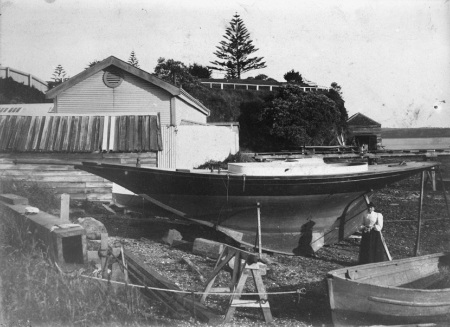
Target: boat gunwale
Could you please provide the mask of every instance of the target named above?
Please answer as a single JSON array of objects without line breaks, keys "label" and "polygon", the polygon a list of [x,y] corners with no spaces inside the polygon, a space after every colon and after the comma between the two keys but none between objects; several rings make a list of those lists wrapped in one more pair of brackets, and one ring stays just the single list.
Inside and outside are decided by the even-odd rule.
[{"label": "boat gunwale", "polygon": [[[419,260],[417,257],[407,258],[390,261],[381,262],[377,263],[371,263],[367,264],[341,268],[327,272],[326,279],[331,281],[336,279],[342,281],[350,283],[361,284],[370,286],[381,289],[401,290],[408,293],[417,293],[417,292],[426,294],[429,293],[450,293],[450,288],[436,289],[426,289],[410,288],[406,288],[399,286],[384,286],[376,285],[365,282],[361,282],[357,280],[344,277],[343,276],[348,270],[353,268],[360,267],[367,269],[372,267],[387,266],[417,261],[426,261],[432,258],[450,257],[450,252],[442,252],[438,253],[421,256]],[[447,304],[445,304],[450,306],[450,302]]]},{"label": "boat gunwale", "polygon": [[[79,165],[74,165],[74,167],[83,170],[83,167],[87,168],[98,169],[105,168],[119,170],[125,170],[136,172],[140,172],[157,173],[163,175],[176,175],[180,177],[189,177],[193,175],[197,178],[218,179],[228,178],[234,180],[238,179],[239,181],[245,176],[247,182],[250,181],[264,180],[268,181],[277,180],[308,181],[306,180],[318,181],[323,180],[329,183],[331,178],[337,180],[359,177],[372,176],[375,178],[380,176],[399,173],[403,173],[421,171],[439,166],[439,162],[413,162],[416,163],[424,163],[426,167],[423,166],[407,167],[399,165],[398,166],[394,166],[386,164],[389,168],[404,168],[402,169],[394,169],[390,171],[369,171],[350,173],[323,175],[291,175],[287,176],[279,175],[270,176],[262,175],[253,175],[229,173],[226,169],[218,173],[211,172],[205,169],[204,172],[201,172],[193,170],[186,171],[182,170],[176,170],[153,167],[136,167],[123,165],[100,163],[83,162]],[[377,165],[378,167],[382,165]]]}]

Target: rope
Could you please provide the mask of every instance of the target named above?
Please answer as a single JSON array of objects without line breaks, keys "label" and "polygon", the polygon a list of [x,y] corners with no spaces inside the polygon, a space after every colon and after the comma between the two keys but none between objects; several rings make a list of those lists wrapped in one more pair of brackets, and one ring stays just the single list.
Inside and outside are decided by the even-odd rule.
[{"label": "rope", "polygon": [[150,287],[142,285],[133,284],[116,281],[95,277],[85,275],[81,274],[80,277],[91,279],[114,284],[122,285],[126,285],[132,287],[141,288],[150,290],[161,291],[176,293],[195,295],[202,295],[206,294],[211,295],[220,295],[224,296],[237,295],[274,295],[297,294],[304,294],[307,292],[304,288],[299,290],[291,291],[277,292],[255,293],[235,293],[213,292],[207,292],[209,293],[201,292],[189,291],[177,290],[173,290],[164,288]]}]

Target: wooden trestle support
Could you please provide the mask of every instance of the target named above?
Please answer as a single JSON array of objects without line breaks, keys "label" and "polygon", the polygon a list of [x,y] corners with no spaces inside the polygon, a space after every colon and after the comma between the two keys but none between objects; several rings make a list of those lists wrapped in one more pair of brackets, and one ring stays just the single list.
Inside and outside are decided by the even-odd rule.
[{"label": "wooden trestle support", "polygon": [[[224,323],[230,322],[233,317],[236,308],[261,308],[265,321],[270,324],[273,320],[266,290],[261,277],[266,274],[267,266],[259,261],[257,255],[226,245],[218,258],[211,276],[207,281],[207,285],[201,299],[202,304],[210,293],[232,293],[229,306],[226,313]],[[227,268],[230,261],[233,263],[232,268],[231,280],[228,288],[213,287],[214,282],[220,271]],[[253,279],[257,295],[252,294],[258,299],[241,299],[246,281],[250,275]]]}]

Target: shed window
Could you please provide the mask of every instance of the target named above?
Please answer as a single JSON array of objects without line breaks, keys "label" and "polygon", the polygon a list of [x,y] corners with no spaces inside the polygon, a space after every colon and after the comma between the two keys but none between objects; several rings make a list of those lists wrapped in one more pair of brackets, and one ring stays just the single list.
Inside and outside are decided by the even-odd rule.
[{"label": "shed window", "polygon": [[121,72],[119,71],[114,71],[110,70],[112,71],[105,71],[104,75],[103,76],[103,80],[106,86],[110,87],[111,88],[115,88],[119,86],[122,82],[123,80],[123,76]]}]

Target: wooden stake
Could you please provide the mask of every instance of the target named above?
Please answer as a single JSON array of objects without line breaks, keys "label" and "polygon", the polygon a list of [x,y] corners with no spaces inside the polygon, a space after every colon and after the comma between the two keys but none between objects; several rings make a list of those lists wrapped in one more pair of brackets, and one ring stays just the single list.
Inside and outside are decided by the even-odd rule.
[{"label": "wooden stake", "polygon": [[124,277],[127,284],[129,283],[128,268],[127,263],[125,259],[125,255],[123,245],[121,245],[121,250],[122,264],[124,268]]},{"label": "wooden stake", "polygon": [[257,233],[258,245],[259,259],[263,258],[262,257],[262,251],[261,246],[262,248],[261,235],[261,227],[260,210],[260,204],[261,203],[257,202],[257,217],[258,231]]},{"label": "wooden stake", "polygon": [[63,193],[65,194],[61,194],[61,199],[60,218],[63,220],[69,220],[70,199],[70,196],[71,195]]},{"label": "wooden stake", "polygon": [[383,235],[380,230],[380,235],[381,239],[384,249],[389,261],[392,261],[392,258],[388,249],[385,239]]},{"label": "wooden stake", "polygon": [[426,171],[422,171],[421,178],[421,187],[419,203],[419,212],[417,224],[417,231],[415,248],[414,255],[417,256],[419,252],[420,246],[420,239],[421,227],[422,211],[423,203],[424,183]]},{"label": "wooden stake", "polygon": [[101,250],[100,248],[101,254],[101,260],[102,278],[106,279],[108,276],[108,259],[108,253],[107,255],[108,249],[108,234],[106,233],[101,233]]}]

